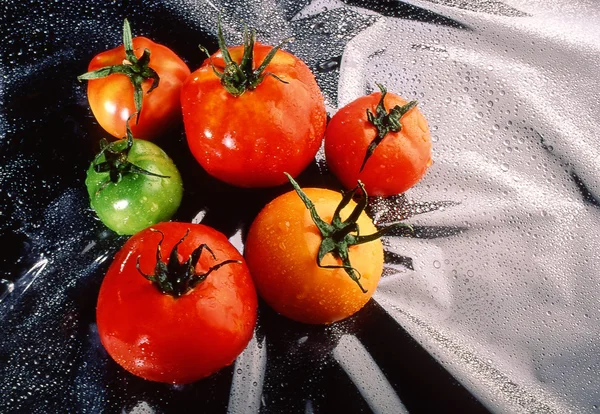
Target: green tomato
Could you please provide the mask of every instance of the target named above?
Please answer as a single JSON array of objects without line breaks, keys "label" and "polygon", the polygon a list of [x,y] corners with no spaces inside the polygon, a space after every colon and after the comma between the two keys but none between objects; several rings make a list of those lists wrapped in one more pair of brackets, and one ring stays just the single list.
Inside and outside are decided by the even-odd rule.
[{"label": "green tomato", "polygon": [[[121,235],[131,235],[159,222],[168,221],[176,212],[181,202],[183,191],[182,179],[176,166],[166,153],[155,144],[149,141],[130,138],[132,143],[125,139],[108,144],[102,143],[103,150],[90,165],[85,182],[90,199],[91,206],[103,223],[112,230]],[[107,159],[117,157],[116,166],[121,168],[120,172],[113,177],[106,167],[101,173],[99,166],[108,166]],[[122,168],[126,165],[131,168]]]}]

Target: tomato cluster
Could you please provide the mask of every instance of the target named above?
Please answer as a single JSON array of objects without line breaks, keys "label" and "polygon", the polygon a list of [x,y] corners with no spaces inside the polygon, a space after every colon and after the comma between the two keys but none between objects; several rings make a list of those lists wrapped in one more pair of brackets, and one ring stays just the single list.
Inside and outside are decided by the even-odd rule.
[{"label": "tomato cluster", "polygon": [[[92,208],[105,225],[119,234],[133,235],[116,255],[102,283],[97,304],[97,320],[100,339],[111,357],[129,372],[150,380],[171,383],[187,383],[203,378],[232,363],[252,337],[257,319],[257,293],[278,313],[304,323],[327,324],[342,320],[360,310],[374,294],[383,270],[383,249],[379,237],[390,228],[377,229],[365,212],[369,195],[386,196],[402,193],[417,183],[431,164],[431,139],[427,123],[414,101],[408,102],[379,85],[380,92],[361,97],[338,111],[328,123],[323,97],[312,72],[301,59],[277,47],[256,43],[254,32],[245,32],[243,45],[227,48],[219,23],[218,30],[219,51],[211,55],[202,47],[208,58],[193,73],[173,51],[144,37],[132,38],[128,21],[124,23],[123,45],[95,56],[80,80],[88,80],[88,100],[98,123],[117,140],[100,142],[101,150],[88,168],[86,183]],[[269,202],[252,222],[247,235],[243,257],[220,231],[200,224],[169,221],[175,214],[183,196],[183,180],[170,157],[151,140],[162,136],[183,120],[189,150],[204,170],[222,182],[241,187],[273,187],[289,182],[294,188]],[[348,191],[340,192],[317,188],[301,188],[294,179],[310,164],[323,144],[329,168]]]}]

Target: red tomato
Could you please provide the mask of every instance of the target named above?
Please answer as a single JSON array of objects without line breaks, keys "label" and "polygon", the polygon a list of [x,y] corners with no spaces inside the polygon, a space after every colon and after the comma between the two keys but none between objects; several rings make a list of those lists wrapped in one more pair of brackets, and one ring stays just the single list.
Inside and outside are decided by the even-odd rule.
[{"label": "red tomato", "polygon": [[[300,59],[287,52],[277,50],[272,59],[264,69],[257,85],[239,89],[233,88],[233,93],[228,91],[224,85],[233,83],[225,75],[221,78],[214,72],[210,58],[189,77],[182,88],[181,101],[186,135],[190,150],[200,164],[208,173],[225,182],[242,187],[266,187],[279,185],[287,181],[284,171],[296,176],[307,167],[320,147],[326,124],[326,114],[323,97],[311,71]],[[211,56],[212,62],[219,72],[226,66],[222,50],[228,51],[234,64],[227,64],[226,73],[235,72],[236,66],[249,69],[248,78],[254,77],[257,68],[274,48],[251,41],[247,54],[253,57],[247,65],[243,58],[245,48],[241,46],[225,48]]]},{"label": "red tomato", "polygon": [[[386,95],[383,87],[384,101],[384,109],[380,108],[382,93],[378,92],[357,99],[339,110],[330,120],[325,135],[325,146],[326,160],[329,167],[347,189],[354,187],[358,180],[362,181],[368,193],[373,196],[389,196],[405,192],[421,179],[432,162],[431,155],[431,136],[427,121],[417,107],[412,107],[416,102],[407,105],[407,101],[391,92]],[[371,111],[374,117],[378,113],[390,115],[385,108],[403,108],[409,110],[399,118],[400,131],[395,132],[390,128],[365,162],[368,147],[378,138],[378,127],[369,120],[366,111]],[[390,120],[382,119],[383,128]]]},{"label": "red tomato", "polygon": [[[326,324],[341,320],[360,310],[374,294],[382,273],[384,256],[382,244],[378,237],[369,237],[378,234],[372,221],[364,212],[364,203],[361,207],[347,197],[343,203],[341,193],[326,189],[308,188],[303,192],[314,204],[314,215],[296,192],[291,191],[276,198],[261,211],[251,225],[245,245],[245,256],[259,294],[275,311],[296,321],[314,324]],[[325,224],[319,224],[326,232],[321,231],[313,216],[318,215]],[[324,248],[327,252],[319,263],[318,257]],[[360,240],[358,228],[365,240]],[[341,203],[341,212],[336,212]]]},{"label": "red tomato", "polygon": [[[97,306],[97,323],[101,342],[114,360],[128,371],[145,379],[168,383],[188,383],[207,376],[232,363],[252,337],[257,315],[257,295],[247,267],[241,255],[222,233],[201,224],[169,222],[155,225],[138,233],[128,240],[115,257],[101,285]],[[192,289],[178,297],[185,285],[172,282],[172,294],[162,293],[155,284],[141,274],[157,275],[157,250],[158,246],[170,277],[175,278],[177,271],[185,271],[192,252],[204,243],[213,251],[214,257],[205,249],[201,252],[198,263],[189,267],[198,276],[210,271],[211,267],[230,260],[210,273]]]},{"label": "red tomato", "polygon": [[[137,139],[154,139],[181,121],[181,110],[179,98],[181,86],[190,73],[189,68],[172,50],[145,37],[132,38],[132,50],[139,61],[143,63],[142,55],[146,49],[150,51],[148,67],[157,74],[160,80],[157,87],[149,92],[155,81],[151,78],[140,81],[143,94],[139,119],[131,122],[131,130]],[[134,99],[134,86],[129,77],[121,73],[114,73],[107,76],[88,80],[88,100],[92,111],[97,121],[108,133],[117,138],[126,136],[126,122],[132,114],[138,112]],[[127,59],[125,47],[123,45],[96,55],[89,64],[88,73],[107,67],[131,66]],[[89,79],[83,75],[79,79]]]}]

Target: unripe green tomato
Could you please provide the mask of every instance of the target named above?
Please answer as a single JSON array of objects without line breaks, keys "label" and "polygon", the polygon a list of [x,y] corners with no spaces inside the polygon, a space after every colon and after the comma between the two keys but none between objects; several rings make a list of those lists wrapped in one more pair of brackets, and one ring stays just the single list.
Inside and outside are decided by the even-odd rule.
[{"label": "unripe green tomato", "polygon": [[173,161],[161,148],[149,141],[134,139],[126,160],[136,166],[152,173],[170,177],[165,178],[133,172],[123,174],[118,183],[110,182],[108,172],[96,172],[93,164],[99,164],[105,161],[104,154],[92,163],[88,169],[85,183],[89,194],[91,207],[106,226],[120,235],[132,235],[150,226],[163,221],[168,221],[176,212],[181,202],[183,191],[183,183],[179,172]]}]

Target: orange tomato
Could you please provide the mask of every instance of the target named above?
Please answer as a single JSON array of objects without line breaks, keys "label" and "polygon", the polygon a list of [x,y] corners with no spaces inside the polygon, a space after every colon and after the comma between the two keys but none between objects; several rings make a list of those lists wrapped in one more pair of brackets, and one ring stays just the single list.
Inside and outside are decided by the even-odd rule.
[{"label": "orange tomato", "polygon": [[[139,119],[135,118],[131,121],[131,129],[134,136],[139,139],[154,139],[181,121],[181,109],[179,97],[181,86],[190,73],[188,66],[172,50],[145,37],[134,37],[132,41],[132,50],[136,57],[143,62],[142,55],[146,49],[150,51],[148,67],[158,75],[159,79],[158,87],[148,93],[154,82],[150,77],[141,83],[143,94]],[[92,111],[100,126],[117,139],[126,136],[126,122],[137,110],[134,99],[134,87],[129,77],[121,73],[113,73],[107,76],[93,79],[81,75],[79,79],[88,79],[88,100]],[[104,68],[128,65],[125,47],[123,45],[98,54],[89,62],[88,73]],[[126,22],[126,31],[129,27]]]},{"label": "orange tomato", "polygon": [[[323,238],[308,209],[295,191],[291,191],[278,197],[263,208],[250,227],[245,246],[245,257],[260,296],[277,312],[296,321],[315,324],[326,324],[341,320],[355,313],[365,305],[374,293],[380,279],[383,267],[383,249],[380,239],[349,247],[349,260],[353,268],[361,274],[360,281],[365,293],[341,266],[343,262],[329,253],[324,255],[322,266],[336,266],[337,268],[325,268],[317,266],[317,255]],[[304,193],[313,201],[319,216],[329,224],[342,197],[340,193],[325,189],[307,188]],[[357,221],[361,236],[377,232],[370,218],[362,211]],[[348,217],[356,205],[353,200],[341,212],[342,221]]]}]

